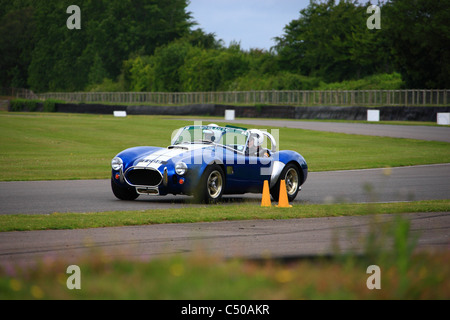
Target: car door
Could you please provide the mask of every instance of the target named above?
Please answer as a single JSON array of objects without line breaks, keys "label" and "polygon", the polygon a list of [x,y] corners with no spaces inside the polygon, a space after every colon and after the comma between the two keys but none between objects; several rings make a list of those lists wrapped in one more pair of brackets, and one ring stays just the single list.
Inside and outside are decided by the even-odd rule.
[{"label": "car door", "polygon": [[232,168],[227,170],[232,173],[227,177],[233,187],[241,193],[250,192],[262,192],[262,189],[264,180],[269,180],[270,182],[272,157],[261,157],[244,155],[243,153],[235,152],[232,164],[227,164]]}]

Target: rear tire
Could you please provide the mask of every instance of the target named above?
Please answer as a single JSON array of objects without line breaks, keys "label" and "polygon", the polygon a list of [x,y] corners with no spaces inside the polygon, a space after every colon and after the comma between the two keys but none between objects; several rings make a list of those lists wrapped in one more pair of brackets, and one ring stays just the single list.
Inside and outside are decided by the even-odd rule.
[{"label": "rear tire", "polygon": [[115,182],[113,176],[111,179],[111,186],[113,193],[118,199],[123,200],[129,200],[127,201],[135,200],[139,195],[134,187],[124,187],[119,185]]},{"label": "rear tire", "polygon": [[293,201],[297,196],[300,185],[301,178],[299,170],[297,166],[292,163],[288,163],[283,169],[278,180],[274,186],[270,189],[270,193],[274,201],[279,201],[280,184],[281,180],[285,180],[286,186],[286,190],[289,202]]}]

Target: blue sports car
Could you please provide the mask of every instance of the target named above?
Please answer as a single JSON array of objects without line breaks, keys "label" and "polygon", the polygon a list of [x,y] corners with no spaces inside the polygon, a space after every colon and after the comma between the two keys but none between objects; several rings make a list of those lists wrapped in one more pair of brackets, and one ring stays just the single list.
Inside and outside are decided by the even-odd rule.
[{"label": "blue sports car", "polygon": [[254,129],[247,129],[230,126],[223,127],[213,124],[209,125],[192,125],[183,127],[174,132],[170,146],[165,148],[144,146],[127,149],[116,155],[111,162],[112,168],[111,187],[115,196],[122,200],[134,200],[140,195],[155,195],[180,194],[193,195],[198,202],[215,203],[219,202],[224,194],[262,193],[264,180],[268,180],[271,195],[274,200],[278,202],[280,183],[284,179],[289,202],[294,200],[302,185],[307,179],[308,170],[306,161],[299,153],[287,150],[277,151],[277,144],[273,135],[265,131]]}]

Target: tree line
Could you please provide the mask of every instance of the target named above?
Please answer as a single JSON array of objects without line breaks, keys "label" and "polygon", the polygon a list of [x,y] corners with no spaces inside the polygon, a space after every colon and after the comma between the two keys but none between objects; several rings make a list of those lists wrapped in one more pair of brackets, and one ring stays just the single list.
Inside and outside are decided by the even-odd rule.
[{"label": "tree line", "polygon": [[428,88],[450,88],[450,0],[391,0],[376,4],[381,8],[381,29],[370,29],[366,27],[368,3],[348,0],[311,1],[307,7],[299,12],[299,18],[288,22],[282,35],[275,38],[275,46],[269,50],[254,48],[244,51],[238,43],[225,44],[213,34],[197,28],[192,13],[188,12],[188,0],[85,0],[75,1],[81,9],[81,29],[69,30],[65,24],[69,16],[66,10],[74,0],[0,0],[0,86],[29,88],[37,92],[58,91],[146,91],[173,92],[251,90],[372,89]]}]

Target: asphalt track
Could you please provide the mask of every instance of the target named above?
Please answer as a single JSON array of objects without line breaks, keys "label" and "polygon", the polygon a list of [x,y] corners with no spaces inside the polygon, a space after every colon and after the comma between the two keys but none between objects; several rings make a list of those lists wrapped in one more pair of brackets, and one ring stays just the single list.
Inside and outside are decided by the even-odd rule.
[{"label": "asphalt track", "polygon": [[[306,203],[363,202],[379,202],[448,199],[450,192],[450,164],[429,165],[380,169],[353,170],[322,172],[311,172],[305,184],[292,205],[299,205]],[[192,197],[176,195],[156,196],[141,196],[135,201],[122,201],[115,198],[111,191],[109,180],[74,180],[70,181],[34,181],[0,182],[0,214],[48,214],[56,212],[97,212],[127,210],[140,210],[176,208],[199,205],[193,203]],[[257,205],[261,200],[261,194],[247,194],[245,195],[229,195],[224,197],[223,205],[232,205],[249,202]]]},{"label": "asphalt track", "polygon": [[[144,259],[172,254],[188,254],[200,250],[225,257],[245,257],[250,258],[273,257],[292,257],[333,254],[332,244],[337,242],[342,250],[360,251],[364,245],[361,239],[371,225],[380,223],[393,217],[387,215],[374,217],[352,217],[251,221],[162,225],[73,230],[55,230],[0,233],[0,264],[17,263],[35,263],[37,258],[43,259],[61,257],[76,264],[80,256],[100,249],[104,254],[124,257]],[[304,203],[357,202],[380,202],[443,199],[449,199],[450,183],[450,164],[431,165],[383,169],[355,170],[311,173],[293,205],[300,205]],[[195,206],[190,197],[178,196],[154,197],[141,197],[136,201],[129,202],[115,199],[110,190],[109,180],[89,180],[85,181],[54,181],[0,182],[0,214],[48,214],[54,212],[93,212]],[[353,123],[346,129],[338,123],[327,123],[268,120],[238,120],[259,127],[264,126],[293,127],[305,129],[409,138],[450,142],[449,127],[398,126],[372,125],[363,125],[358,131]],[[403,215],[411,221],[411,231],[419,236],[417,249],[449,249],[450,217],[448,213],[424,213]],[[247,202],[258,204],[261,195],[245,195],[241,196],[228,196],[223,199],[226,206]]]}]

